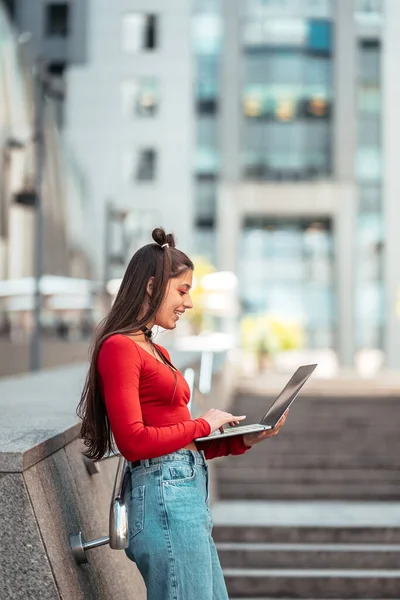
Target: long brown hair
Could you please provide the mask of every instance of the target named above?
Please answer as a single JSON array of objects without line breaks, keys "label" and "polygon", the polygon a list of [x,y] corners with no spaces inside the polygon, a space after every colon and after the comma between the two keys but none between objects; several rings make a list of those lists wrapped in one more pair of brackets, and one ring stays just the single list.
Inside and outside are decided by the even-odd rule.
[{"label": "long brown hair", "polygon": [[[99,382],[97,367],[98,352],[103,342],[113,334],[130,334],[138,331],[154,320],[156,315],[162,304],[170,278],[176,277],[187,270],[193,270],[194,266],[191,260],[182,252],[175,248],[174,235],[165,233],[162,228],[155,228],[152,233],[153,243],[140,248],[132,257],[124,275],[117,295],[108,316],[100,323],[90,349],[90,363],[77,412],[78,416],[82,419],[81,435],[87,448],[85,455],[94,460],[99,460],[108,452],[114,451],[112,434]],[[147,295],[147,283],[153,277],[153,295]],[[147,310],[143,316],[140,314],[145,304],[146,296],[149,301]]]}]

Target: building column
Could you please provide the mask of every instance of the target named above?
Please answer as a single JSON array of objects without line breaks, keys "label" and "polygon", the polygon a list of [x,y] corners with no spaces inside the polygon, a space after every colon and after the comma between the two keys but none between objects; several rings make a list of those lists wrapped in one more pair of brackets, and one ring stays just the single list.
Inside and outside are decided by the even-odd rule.
[{"label": "building column", "polygon": [[218,187],[217,218],[217,261],[219,270],[226,270],[237,271],[237,249],[240,233],[239,200],[238,189],[240,178],[240,131],[242,119],[240,100],[241,96],[240,83],[241,49],[240,26],[240,17],[244,4],[239,0],[222,0],[222,16],[224,25],[223,46],[221,57],[220,88],[220,118],[219,141],[222,160],[220,183]]},{"label": "building column", "polygon": [[217,213],[218,227],[217,249],[218,259],[218,269],[237,272],[237,254],[240,240],[241,224],[241,216],[239,192],[239,188],[238,184],[221,184],[219,189]]},{"label": "building column", "polygon": [[240,174],[240,129],[242,120],[240,78],[242,59],[240,30],[241,18],[241,12],[245,3],[240,0],[222,0],[222,18],[224,26],[223,32],[223,44],[221,56],[220,89],[220,131],[219,129],[221,155],[223,159],[221,166],[221,178],[224,182],[238,181]]},{"label": "building column", "polygon": [[339,188],[337,214],[334,226],[335,232],[335,264],[338,323],[338,337],[336,345],[339,362],[342,367],[350,367],[354,366],[355,340],[355,286],[354,282],[356,217],[357,205],[357,189],[355,183],[355,169],[357,120],[356,107],[357,51],[355,17],[355,0],[335,2],[336,11],[335,18],[334,68],[333,93],[334,113],[333,122],[333,174]]},{"label": "building column", "polygon": [[355,289],[355,260],[354,262],[356,240],[355,236],[356,220],[356,186],[351,184],[338,185],[338,211],[334,221],[334,269],[336,285],[336,310],[338,323],[336,346],[340,367],[353,367],[355,350],[355,313],[354,309]]},{"label": "building column", "polygon": [[399,33],[400,15],[400,0],[384,0],[384,22],[382,34],[383,45],[382,50],[382,106],[383,124],[382,133],[384,166],[383,177],[384,184],[383,191],[383,210],[385,231],[384,238],[384,253],[385,303],[384,311],[386,319],[384,341],[384,347],[386,355],[386,365],[390,368],[400,368],[400,316],[399,311],[400,289],[400,237],[399,233],[400,215],[400,179],[399,172],[400,132],[400,85],[398,59],[400,52],[400,37]]},{"label": "building column", "polygon": [[357,63],[357,47],[355,17],[355,0],[347,0],[343,2],[335,2],[334,41],[334,50],[333,63],[334,67],[333,88],[333,102],[334,106],[333,115],[333,170],[335,179],[340,182],[347,181],[355,181],[355,160],[357,125],[356,98]]}]

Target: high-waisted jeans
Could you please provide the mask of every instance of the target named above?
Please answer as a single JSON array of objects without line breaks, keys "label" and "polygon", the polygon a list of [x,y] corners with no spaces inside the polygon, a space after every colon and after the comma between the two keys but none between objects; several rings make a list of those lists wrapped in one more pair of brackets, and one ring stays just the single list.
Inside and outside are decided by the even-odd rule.
[{"label": "high-waisted jeans", "polygon": [[135,562],[146,584],[148,600],[229,600],[218,556],[212,536],[212,519],[209,504],[209,497],[208,467],[203,452],[187,450],[181,450],[158,458],[142,460],[139,466],[132,467],[125,494],[129,517],[129,546],[126,551],[127,556]]}]

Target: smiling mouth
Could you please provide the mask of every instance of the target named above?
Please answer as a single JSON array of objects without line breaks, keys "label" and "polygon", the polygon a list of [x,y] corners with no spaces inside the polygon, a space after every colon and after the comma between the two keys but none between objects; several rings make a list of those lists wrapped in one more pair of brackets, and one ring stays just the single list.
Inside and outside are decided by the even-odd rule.
[{"label": "smiling mouth", "polygon": [[175,311],[174,310],[175,317],[176,315],[178,319],[184,314],[183,312]]}]

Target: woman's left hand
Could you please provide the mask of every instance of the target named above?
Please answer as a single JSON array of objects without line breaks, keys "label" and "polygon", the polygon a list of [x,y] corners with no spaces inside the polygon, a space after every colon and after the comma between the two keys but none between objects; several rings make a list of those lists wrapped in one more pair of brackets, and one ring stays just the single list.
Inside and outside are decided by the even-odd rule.
[{"label": "woman's left hand", "polygon": [[284,424],[286,420],[289,409],[287,409],[283,415],[274,428],[269,430],[251,433],[243,435],[243,441],[246,446],[250,447],[262,441],[267,438],[277,435]]}]

